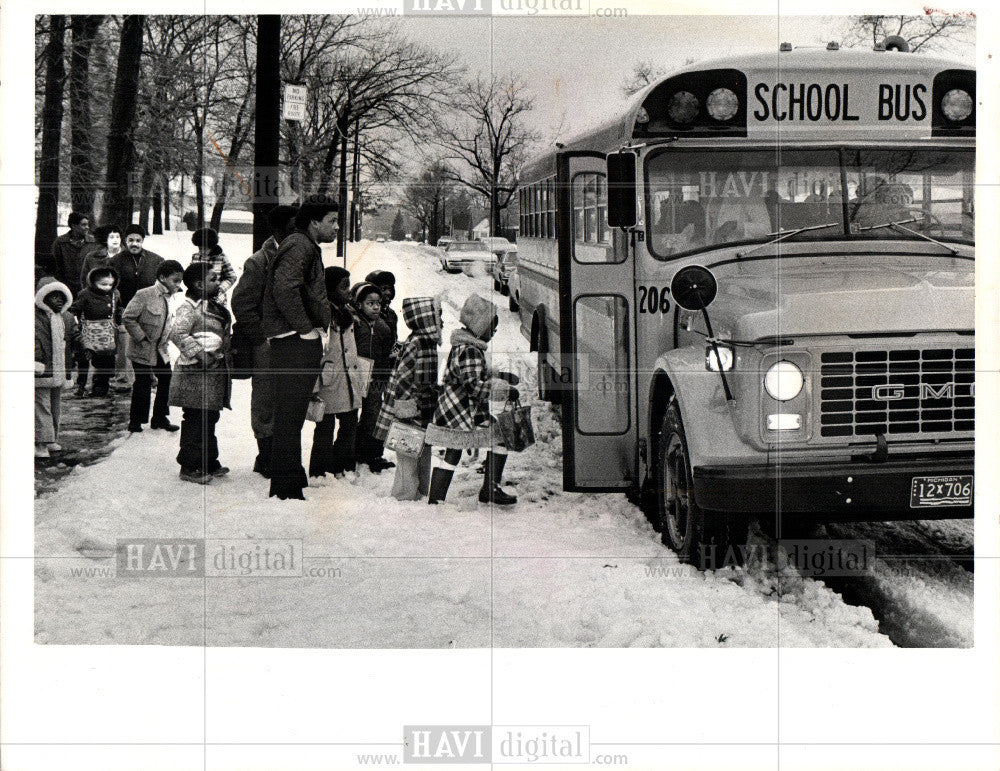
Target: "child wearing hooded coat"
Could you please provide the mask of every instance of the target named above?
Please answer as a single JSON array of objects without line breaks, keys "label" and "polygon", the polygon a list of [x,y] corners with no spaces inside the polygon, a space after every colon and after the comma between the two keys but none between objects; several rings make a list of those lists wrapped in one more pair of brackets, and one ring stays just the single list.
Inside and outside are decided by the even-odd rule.
[{"label": "child wearing hooded coat", "polygon": [[[438,347],[441,343],[443,324],[439,299],[431,297],[406,298],[402,305],[403,320],[412,333],[401,346],[396,364],[391,375],[375,428],[375,438],[384,443],[393,420],[408,421],[425,428],[433,416],[438,396]],[[391,495],[399,500],[419,500],[429,493],[431,446],[426,444],[418,457],[397,454],[395,477]]]},{"label": "child wearing hooded coat", "polygon": [[35,458],[48,458],[50,451],[58,451],[62,449],[57,443],[61,409],[61,391],[72,384],[73,347],[77,335],[75,318],[65,309],[72,304],[73,298],[68,286],[47,275],[39,280],[35,296],[34,380],[35,388],[34,412],[35,434]]},{"label": "child wearing hooded coat", "polygon": [[452,346],[444,372],[442,388],[432,422],[427,428],[425,443],[447,448],[443,460],[433,471],[427,503],[434,504],[444,500],[463,449],[489,448],[484,467],[484,482],[479,494],[479,502],[508,506],[518,499],[499,488],[507,453],[501,437],[494,427],[495,420],[489,412],[489,400],[517,399],[520,395],[515,387],[520,379],[513,373],[492,370],[487,366],[485,351],[498,326],[497,306],[474,293],[464,303],[460,316],[463,327],[454,332],[451,339]]},{"label": "child wearing hooded coat", "polygon": [[[349,287],[350,274],[346,269],[336,266],[325,268],[325,283],[332,314],[328,338],[321,361],[321,372],[317,385],[317,394],[324,406],[324,415],[315,428],[308,472],[310,477],[324,476],[326,472],[338,475],[356,470],[355,440],[358,423],[358,410],[362,405],[365,374],[359,364],[353,329],[354,319],[348,307],[351,297]],[[339,429],[333,437],[339,420]]]},{"label": "child wearing hooded coat", "polygon": [[[96,336],[89,339],[84,333],[83,343],[89,362],[94,367],[91,396],[98,397],[108,396],[110,379],[114,372],[117,332],[122,323],[121,299],[117,287],[119,277],[113,267],[94,267],[87,275],[86,285],[69,308],[69,312],[78,319],[81,330],[85,330],[89,322],[103,322],[108,328],[107,340],[110,346],[100,350],[94,348]],[[88,372],[83,367],[77,381],[78,393],[85,389]]]}]

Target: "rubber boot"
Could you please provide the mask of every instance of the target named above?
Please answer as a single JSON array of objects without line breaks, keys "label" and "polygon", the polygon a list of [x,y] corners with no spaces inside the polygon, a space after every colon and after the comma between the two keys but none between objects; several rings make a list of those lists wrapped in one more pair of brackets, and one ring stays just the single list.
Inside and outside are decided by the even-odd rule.
[{"label": "rubber boot", "polygon": [[484,503],[492,503],[498,505],[511,505],[517,503],[517,498],[503,491],[500,487],[500,481],[507,458],[507,454],[499,454],[491,451],[487,455],[484,467],[484,482],[479,494],[479,502]]},{"label": "rubber boot", "polygon": [[271,454],[272,451],[273,437],[257,438],[258,454],[255,460],[253,471],[260,474],[265,478],[270,478]]},{"label": "rubber boot", "polygon": [[436,504],[445,500],[448,490],[454,474],[454,469],[450,469],[438,467],[433,469],[429,489],[428,504]]}]

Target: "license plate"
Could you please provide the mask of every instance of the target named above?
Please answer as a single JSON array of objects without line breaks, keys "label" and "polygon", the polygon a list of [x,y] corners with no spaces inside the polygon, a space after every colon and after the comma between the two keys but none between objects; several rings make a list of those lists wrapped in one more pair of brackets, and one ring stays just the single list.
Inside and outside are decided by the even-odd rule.
[{"label": "license plate", "polygon": [[962,475],[960,476],[921,476],[912,478],[910,508],[930,508],[946,506],[971,506],[973,497],[973,475]]}]

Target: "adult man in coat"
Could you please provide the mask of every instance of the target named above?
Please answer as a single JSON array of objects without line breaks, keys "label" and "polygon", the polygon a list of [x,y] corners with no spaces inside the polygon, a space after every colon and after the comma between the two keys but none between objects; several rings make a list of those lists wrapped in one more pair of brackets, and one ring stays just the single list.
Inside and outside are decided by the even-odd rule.
[{"label": "adult man in coat", "polygon": [[[96,243],[89,229],[90,220],[87,214],[74,211],[69,214],[67,224],[69,228],[68,232],[56,238],[52,248],[52,267],[55,277],[66,286],[74,297],[78,296],[85,283],[81,281],[81,271],[84,258]],[[76,341],[73,346],[72,355],[74,367],[78,373],[77,382],[77,396],[83,396],[89,362],[81,341]]]},{"label": "adult man in coat", "polygon": [[258,453],[253,470],[269,478],[273,438],[274,397],[269,374],[270,349],[262,324],[263,298],[269,267],[277,253],[280,244],[294,229],[294,219],[297,212],[295,207],[278,205],[268,213],[268,224],[272,235],[263,244],[261,248],[246,260],[242,275],[232,293],[231,304],[236,323],[233,330],[233,348],[251,347],[251,426],[258,445]]},{"label": "adult man in coat", "polygon": [[270,495],[283,499],[304,499],[303,489],[308,485],[301,455],[301,434],[312,392],[320,372],[322,346],[320,331],[328,328],[331,320],[331,309],[326,290],[320,243],[334,242],[337,232],[337,203],[324,197],[304,201],[295,218],[295,230],[281,242],[267,275],[262,306],[262,330],[270,345],[272,382],[275,396]]},{"label": "adult man in coat", "polygon": [[[147,233],[141,225],[131,224],[125,228],[125,249],[111,259],[111,265],[119,275],[119,290],[123,306],[127,306],[139,289],[150,287],[155,284],[159,267],[165,261],[162,257],[143,248],[143,243]],[[128,335],[122,330],[119,337],[116,355],[116,375],[113,381],[114,390],[128,390],[134,382],[134,374],[131,361],[126,353]]]}]

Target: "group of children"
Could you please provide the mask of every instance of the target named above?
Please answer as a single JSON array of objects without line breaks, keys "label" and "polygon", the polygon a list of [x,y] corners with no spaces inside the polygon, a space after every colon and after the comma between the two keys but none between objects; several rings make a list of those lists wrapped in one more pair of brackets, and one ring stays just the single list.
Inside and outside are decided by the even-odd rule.
[{"label": "group of children", "polygon": [[[440,301],[433,297],[409,297],[402,302],[403,319],[411,335],[399,344],[396,315],[390,305],[395,296],[395,277],[389,271],[374,271],[352,287],[347,269],[328,266],[324,275],[332,316],[314,396],[316,422],[308,475],[353,473],[360,462],[376,473],[397,466],[392,495],[401,500],[444,501],[462,450],[488,447],[479,501],[509,506],[517,500],[499,487],[507,454],[489,411],[489,400],[516,399],[517,375],[490,370],[484,352],[498,325],[497,307],[478,295],[469,296],[460,313],[462,328],[454,332],[443,378],[438,380],[443,324]],[[230,470],[220,463],[215,427],[223,408],[229,408],[231,377],[228,361],[232,323],[222,286],[233,281],[232,271],[210,233],[199,231],[194,239],[202,251],[186,270],[171,259],[158,266],[155,285],[140,290],[122,309],[114,268],[100,265],[88,272],[87,285],[75,300],[67,286],[49,277],[40,279],[35,296],[35,457],[47,457],[50,450],[57,450],[61,390],[72,383],[72,349],[81,338],[94,371],[92,395],[105,395],[114,366],[116,330],[123,324],[129,336],[128,353],[139,378],[149,378],[133,389],[129,428],[137,431],[149,418],[152,376],[158,377],[151,427],[177,431],[168,419],[169,405],[183,409],[178,458],[182,480],[205,484]],[[422,451],[412,456],[398,453],[395,465],[383,457],[385,441],[395,420],[427,431]],[[184,302],[173,312],[169,297],[186,286]],[[180,352],[171,372],[166,346],[171,341]],[[431,474],[432,446],[443,448],[443,457]]]}]

